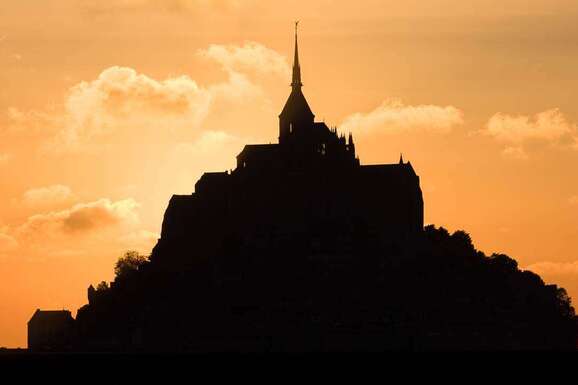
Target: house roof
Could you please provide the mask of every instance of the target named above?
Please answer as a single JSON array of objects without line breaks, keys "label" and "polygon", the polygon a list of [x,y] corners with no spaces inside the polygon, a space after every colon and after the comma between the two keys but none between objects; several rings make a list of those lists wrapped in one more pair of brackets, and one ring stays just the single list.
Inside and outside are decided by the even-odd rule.
[{"label": "house roof", "polygon": [[47,323],[59,323],[73,321],[74,319],[72,316],[70,311],[66,310],[43,310],[37,309],[31,318],[29,322],[37,321],[41,321]]},{"label": "house roof", "polygon": [[410,162],[399,164],[400,163],[391,164],[364,165],[361,166],[361,172],[367,174],[377,173],[382,174],[399,174],[404,173],[416,174]]},{"label": "house roof", "polygon": [[257,155],[268,154],[273,152],[278,151],[279,145],[277,144],[253,144],[249,145],[245,145],[243,149],[237,157],[249,154],[253,155]]}]

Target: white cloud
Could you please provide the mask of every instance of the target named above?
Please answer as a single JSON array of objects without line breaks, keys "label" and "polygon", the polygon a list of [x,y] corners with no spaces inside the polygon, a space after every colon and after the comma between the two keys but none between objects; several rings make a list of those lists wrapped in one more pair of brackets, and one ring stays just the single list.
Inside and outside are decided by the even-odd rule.
[{"label": "white cloud", "polygon": [[168,160],[167,165],[175,169],[180,169],[188,175],[187,179],[194,179],[204,172],[215,171],[224,171],[235,167],[235,157],[242,149],[244,145],[248,140],[239,138],[223,132],[217,131],[208,131],[203,133],[195,142],[184,142],[176,144]]},{"label": "white cloud", "polygon": [[171,193],[192,193],[193,185],[204,172],[222,172],[234,168],[236,164],[236,156],[242,149],[245,143],[253,141],[247,137],[239,137],[220,131],[204,131],[194,142],[181,142],[174,145],[163,160],[158,173],[158,179],[161,184],[170,184],[172,188]]},{"label": "white cloud", "polygon": [[207,49],[198,51],[198,54],[204,57],[212,59],[221,64],[225,70],[230,71],[239,72],[254,71],[262,73],[269,73],[278,75],[288,79],[290,74],[290,68],[285,57],[274,50],[256,42],[248,41],[243,46],[229,45],[222,45],[212,44]]},{"label": "white cloud", "polygon": [[200,156],[204,157],[215,153],[219,153],[223,147],[234,146],[238,147],[242,146],[243,141],[236,137],[221,131],[208,131],[203,133],[195,142],[189,143],[178,143],[175,147],[174,153],[178,156]]},{"label": "white cloud", "polygon": [[34,240],[60,234],[65,234],[84,233],[125,222],[130,223],[138,223],[139,219],[136,210],[140,205],[132,198],[113,202],[108,199],[104,198],[93,202],[76,204],[69,209],[34,215],[29,217],[27,221],[16,229],[16,236]]},{"label": "white cloud", "polygon": [[571,274],[572,275],[578,275],[578,261],[568,262],[541,262],[535,263],[524,268],[538,274],[543,274],[551,276]]},{"label": "white cloud", "polygon": [[265,99],[264,91],[244,74],[232,71],[228,75],[228,80],[225,82],[215,84],[210,86],[207,90],[211,96],[213,102],[224,101],[240,103],[259,98]]},{"label": "white cloud", "polygon": [[578,261],[558,262],[542,261],[530,265],[524,268],[539,275],[546,284],[555,284],[566,289],[569,294],[573,299],[573,303],[576,300],[578,291]]},{"label": "white cloud", "polygon": [[499,142],[512,146],[508,147],[504,150],[514,156],[523,154],[524,159],[528,157],[527,152],[528,145],[539,143],[543,143],[562,148],[572,148],[578,150],[578,130],[576,124],[569,122],[561,112],[556,107],[536,114],[532,117],[524,115],[513,116],[508,114],[498,113],[491,117],[486,125],[486,129],[481,131],[481,133],[492,137]]},{"label": "white cloud", "polygon": [[508,158],[518,160],[527,160],[529,157],[523,147],[517,146],[509,146],[511,147],[506,147],[502,152],[503,156]]},{"label": "white cloud", "polygon": [[165,0],[161,1],[155,0],[109,0],[105,1],[99,0],[81,0],[80,5],[87,11],[100,13],[107,12],[129,11],[132,12],[139,10],[151,10],[156,12],[161,11],[177,12],[188,11],[197,11],[201,8],[212,9],[236,9],[244,5],[252,4],[256,0]]},{"label": "white cloud", "polygon": [[42,111],[37,110],[23,111],[15,107],[9,107],[5,112],[8,122],[7,126],[2,130],[0,128],[0,133],[17,134],[23,136],[38,136],[40,137],[53,135],[63,124],[62,118],[55,113],[53,105]]},{"label": "white cloud", "polygon": [[[201,86],[188,75],[175,76],[157,80],[132,68],[115,66],[103,70],[95,79],[78,83],[69,89],[62,104],[49,106],[42,110],[22,111],[14,106],[5,110],[9,121],[4,132],[22,136],[33,136],[40,139],[41,147],[45,152],[96,151],[102,148],[130,140],[136,131],[142,137],[163,132],[163,137],[167,137],[167,133],[178,136],[191,133],[205,127],[208,117],[211,117],[209,124],[237,121],[233,116],[237,113],[245,114],[248,108],[268,108],[270,103],[262,87],[266,79],[254,77],[258,74],[270,74],[288,77],[289,68],[284,57],[273,50],[255,42],[248,42],[241,46],[229,45],[211,45],[207,49],[197,51],[200,56],[219,64],[227,74],[225,80]],[[115,140],[111,140],[113,133]]]},{"label": "white cloud", "polygon": [[23,195],[23,202],[30,207],[35,207],[54,204],[62,203],[70,200],[73,196],[71,189],[67,186],[58,184],[59,185],[55,185],[37,188],[27,190]]},{"label": "white cloud", "polygon": [[96,80],[81,83],[71,88],[66,100],[63,127],[47,148],[58,151],[87,149],[89,143],[95,144],[95,138],[123,130],[128,132],[165,129],[174,131],[199,128],[206,118],[212,106],[219,101],[245,101],[263,97],[263,91],[243,74],[232,71],[228,73],[227,81],[201,88],[194,80],[187,76],[182,76],[159,80],[137,73],[134,69],[123,67],[111,67],[102,72]]},{"label": "white cloud", "polygon": [[88,253],[84,250],[74,249],[58,248],[60,249],[52,250],[47,250],[43,251],[43,255],[44,255],[49,258],[76,258],[81,257],[86,255]]},{"label": "white cloud", "polygon": [[18,246],[18,242],[13,237],[9,235],[4,233],[0,233],[0,253],[10,252],[11,251],[15,250]]},{"label": "white cloud", "polygon": [[443,134],[449,133],[453,127],[463,124],[463,112],[453,106],[419,105],[415,106],[409,105],[404,105],[400,100],[387,100],[374,110],[368,113],[356,113],[346,117],[340,127],[342,131],[360,134],[374,132],[382,132],[395,134],[410,131],[419,131]]},{"label": "white cloud", "polygon": [[119,237],[119,241],[125,248],[130,249],[137,249],[144,252],[148,253],[152,248],[160,237],[160,235],[156,233],[146,230],[140,230],[134,231],[123,235]]},{"label": "white cloud", "polygon": [[97,79],[89,82],[82,82],[71,88],[65,103],[65,112],[64,127],[53,144],[74,148],[86,143],[94,137],[127,127],[141,129],[154,123],[159,124],[153,117],[163,118],[163,123],[181,125],[186,121],[191,126],[197,126],[205,117],[211,102],[212,96],[208,91],[199,87],[196,82],[187,76],[182,76],[159,81],[137,72],[133,69],[124,67],[110,67],[102,72]]}]

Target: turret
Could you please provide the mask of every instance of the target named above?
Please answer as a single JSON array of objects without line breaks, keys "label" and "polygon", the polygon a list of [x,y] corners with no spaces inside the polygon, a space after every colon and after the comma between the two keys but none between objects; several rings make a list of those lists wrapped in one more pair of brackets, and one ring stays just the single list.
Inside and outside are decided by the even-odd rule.
[{"label": "turret", "polygon": [[96,291],[92,284],[88,287],[87,291],[87,295],[89,304],[92,304],[94,301],[96,295]]},{"label": "turret", "polygon": [[352,134],[350,133],[349,132],[348,145],[348,149],[350,153],[352,158],[355,158],[355,146],[353,140]]}]

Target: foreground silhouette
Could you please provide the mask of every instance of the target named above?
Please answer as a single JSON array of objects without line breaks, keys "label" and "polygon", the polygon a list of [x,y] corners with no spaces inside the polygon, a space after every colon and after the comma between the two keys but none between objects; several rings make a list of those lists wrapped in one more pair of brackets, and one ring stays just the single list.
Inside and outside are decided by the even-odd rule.
[{"label": "foreground silhouette", "polygon": [[362,248],[352,254],[314,255],[293,254],[290,250],[245,250],[240,254],[203,261],[179,273],[155,270],[151,263],[144,263],[127,275],[118,277],[111,288],[101,292],[87,305],[79,310],[76,322],[78,335],[73,350],[136,351],[315,351],[352,350],[375,351],[406,349],[412,350],[547,349],[574,349],[576,340],[576,318],[566,291],[554,285],[545,285],[538,275],[528,271],[520,271],[513,259],[501,254],[486,256],[474,248],[468,235],[460,230],[451,235],[445,229],[428,226],[420,237],[409,244],[398,244],[378,255]]},{"label": "foreground silhouette", "polygon": [[[282,351],[492,349],[574,349],[576,344],[576,317],[565,290],[553,285],[545,285],[537,274],[518,270],[516,261],[502,254],[488,257],[475,249],[467,233],[459,231],[451,235],[443,228],[423,227],[423,201],[418,177],[410,163],[362,166],[356,155],[352,134],[347,140],[322,123],[317,123],[303,94],[296,35],[292,91],[279,117],[279,144],[247,145],[238,156],[235,171],[204,174],[196,184],[194,194],[172,197],[164,217],[161,236],[149,259],[134,252],[126,253],[115,266],[116,280],[109,285],[105,282],[88,289],[89,304],[79,309],[75,320],[62,325],[42,329],[44,319],[52,319],[42,312],[32,324],[30,348],[79,351],[202,351]],[[45,338],[45,330],[58,330],[62,337]]]}]

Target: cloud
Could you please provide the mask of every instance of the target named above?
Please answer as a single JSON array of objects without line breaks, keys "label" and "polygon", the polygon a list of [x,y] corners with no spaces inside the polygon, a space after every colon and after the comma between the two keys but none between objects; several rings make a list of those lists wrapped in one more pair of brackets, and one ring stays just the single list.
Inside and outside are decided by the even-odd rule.
[{"label": "cloud", "polygon": [[542,261],[544,262],[538,262],[525,267],[525,269],[540,275],[544,282],[548,284],[555,284],[566,289],[569,294],[573,297],[573,302],[575,302],[578,291],[578,261],[558,262]]},{"label": "cloud", "polygon": [[290,74],[290,68],[285,57],[274,50],[256,42],[248,41],[243,46],[229,45],[222,45],[212,44],[207,49],[198,51],[199,55],[213,60],[222,65],[226,71],[243,72],[250,71],[254,71],[267,74],[274,74],[282,77],[289,78]]},{"label": "cloud", "polygon": [[225,10],[232,9],[236,9],[247,4],[254,3],[255,0],[165,0],[161,1],[155,0],[107,0],[106,2],[99,0],[83,0],[78,3],[84,11],[98,14],[103,13],[123,11],[151,10],[156,12],[160,11],[179,12],[185,11],[190,12],[197,11],[202,8],[207,9]]},{"label": "cloud", "polygon": [[49,144],[47,148],[52,151],[81,150],[86,149],[90,144],[95,145],[95,139],[114,132],[125,131],[130,132],[165,129],[175,131],[199,128],[206,118],[212,106],[217,102],[228,102],[233,101],[246,102],[263,96],[263,91],[243,74],[231,70],[226,81],[201,88],[193,79],[186,75],[161,80],[157,80],[126,67],[110,67],[102,72],[95,80],[78,84],[70,89],[65,102],[65,112],[62,124],[63,128]]},{"label": "cloud", "polygon": [[526,269],[534,272],[538,274],[542,274],[550,276],[563,275],[578,275],[578,260],[573,262],[540,262],[527,266]]},{"label": "cloud", "polygon": [[529,157],[523,147],[518,146],[515,146],[511,147],[506,147],[502,152],[503,156],[507,158],[518,160],[527,160]]},{"label": "cloud", "polygon": [[165,124],[181,124],[185,121],[191,126],[197,126],[206,116],[212,97],[208,91],[199,87],[196,82],[187,76],[174,77],[160,81],[138,73],[133,69],[125,67],[111,67],[103,71],[94,81],[79,83],[70,89],[65,102],[65,112],[64,127],[60,132],[54,145],[63,145],[69,148],[74,148],[89,142],[92,138],[124,128],[142,128],[158,122],[151,118],[162,117]]},{"label": "cloud", "polygon": [[50,186],[31,189],[27,190],[23,195],[23,201],[27,206],[34,207],[62,203],[70,200],[73,196],[71,189],[67,186],[58,184]]},{"label": "cloud", "polygon": [[178,156],[183,155],[191,155],[205,157],[206,155],[210,155],[220,151],[224,147],[232,146],[239,147],[243,145],[244,141],[232,135],[219,131],[205,131],[195,142],[189,143],[178,143],[175,147],[174,153]]},{"label": "cloud", "polygon": [[16,229],[17,236],[33,240],[49,235],[84,233],[124,222],[133,223],[138,223],[138,218],[136,210],[140,205],[131,198],[114,202],[108,199],[104,198],[93,202],[77,204],[70,208],[65,210],[33,215],[22,225]]},{"label": "cloud", "polygon": [[167,166],[176,170],[180,169],[186,175],[187,180],[194,179],[204,172],[211,171],[223,171],[235,167],[235,157],[242,149],[247,140],[219,131],[207,131],[202,133],[200,137],[193,142],[182,142],[175,145],[168,161]]},{"label": "cloud", "polygon": [[211,96],[213,103],[221,101],[238,103],[240,104],[260,98],[264,100],[265,96],[263,91],[259,86],[254,83],[244,74],[233,71],[229,71],[227,82],[218,83],[210,86],[207,90]]},{"label": "cloud", "polygon": [[205,172],[220,172],[234,168],[236,164],[235,156],[241,151],[245,143],[251,142],[251,137],[239,137],[220,131],[204,131],[196,140],[189,142],[180,142],[173,145],[161,163],[159,174],[159,180],[172,186],[172,193],[181,193],[186,194],[191,193],[193,188],[192,184]]},{"label": "cloud", "polygon": [[513,116],[508,114],[498,113],[491,117],[482,133],[494,138],[497,141],[508,145],[512,145],[515,150],[510,150],[511,155],[520,154],[532,144],[546,143],[561,148],[573,148],[578,150],[578,130],[576,124],[568,122],[564,115],[556,107],[536,114],[532,117],[524,115]]},{"label": "cloud", "polygon": [[15,134],[28,137],[47,137],[53,135],[64,123],[61,116],[58,115],[53,106],[49,106],[43,111],[37,110],[23,111],[15,107],[10,107],[4,112],[8,120],[6,128],[0,130],[0,134]]},{"label": "cloud", "polygon": [[[167,134],[178,136],[206,128],[207,122],[221,125],[239,121],[235,114],[247,115],[247,109],[269,109],[270,102],[262,88],[267,80],[259,74],[289,77],[289,68],[284,57],[273,50],[255,42],[247,42],[240,46],[211,44],[207,49],[197,51],[198,55],[220,65],[227,77],[223,80],[201,86],[189,75],[172,76],[162,79],[157,79],[127,67],[113,66],[105,69],[94,79],[80,82],[69,89],[60,104],[51,105],[41,110],[23,111],[13,106],[5,111],[8,122],[0,133],[37,138],[35,145],[39,144],[44,153],[84,152],[89,151],[96,153],[105,146],[109,147],[128,142],[133,143],[136,132],[142,138],[161,134],[167,139]],[[113,133],[115,140],[111,140]]]},{"label": "cloud", "polygon": [[156,233],[146,230],[140,230],[134,231],[119,237],[119,242],[123,245],[128,249],[138,249],[143,251],[150,252],[151,249],[155,244],[160,237],[160,235]]},{"label": "cloud", "polygon": [[443,134],[449,133],[453,127],[463,124],[463,112],[453,106],[419,105],[415,106],[409,105],[405,105],[399,100],[392,100],[384,101],[379,107],[368,113],[356,113],[346,117],[340,127],[342,131],[360,134],[375,132],[382,132],[394,134],[406,132],[419,131]]},{"label": "cloud", "polygon": [[52,250],[44,251],[43,253],[46,257],[51,258],[75,258],[86,255],[87,252],[85,250],[71,249],[58,249],[56,250]]},{"label": "cloud", "polygon": [[0,233],[0,253],[10,252],[11,251],[15,250],[18,246],[18,242],[13,237],[9,235],[4,233]]}]

